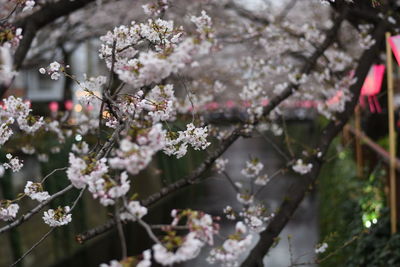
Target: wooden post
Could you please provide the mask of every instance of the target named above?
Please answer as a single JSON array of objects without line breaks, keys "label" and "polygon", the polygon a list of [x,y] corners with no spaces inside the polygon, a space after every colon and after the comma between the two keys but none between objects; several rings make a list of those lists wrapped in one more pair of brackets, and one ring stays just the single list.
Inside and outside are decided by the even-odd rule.
[{"label": "wooden post", "polygon": [[391,229],[391,233],[393,234],[397,232],[397,217],[396,188],[396,171],[395,167],[396,157],[396,140],[395,125],[393,95],[394,95],[393,68],[393,64],[392,53],[391,48],[389,44],[389,39],[391,35],[388,31],[386,34],[386,46],[387,68],[387,84],[388,106],[388,112],[389,134],[389,145],[390,163],[389,167],[390,189],[390,207]]},{"label": "wooden post", "polygon": [[[355,137],[356,158],[357,171],[357,175],[359,178],[363,177],[363,165],[362,150],[361,139],[357,134]],[[361,110],[359,105],[357,105],[355,111],[355,130],[359,133],[361,133]]]}]

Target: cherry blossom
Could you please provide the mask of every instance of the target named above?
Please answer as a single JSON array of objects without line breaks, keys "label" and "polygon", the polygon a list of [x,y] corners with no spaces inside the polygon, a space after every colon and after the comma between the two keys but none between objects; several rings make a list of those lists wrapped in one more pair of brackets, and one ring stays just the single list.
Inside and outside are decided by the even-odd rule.
[{"label": "cherry blossom", "polygon": [[256,176],[260,173],[264,166],[257,158],[255,158],[249,161],[246,161],[246,168],[242,169],[241,173],[245,176],[249,178],[252,178]]},{"label": "cherry blossom", "polygon": [[35,200],[39,200],[37,201],[42,202],[46,200],[50,197],[49,193],[47,191],[43,191],[43,188],[41,183],[33,183],[32,181],[28,181],[24,189],[24,193],[32,199]]},{"label": "cherry blossom", "polygon": [[18,157],[14,157],[10,154],[8,153],[6,156],[6,158],[10,161],[7,163],[3,163],[4,168],[6,169],[10,169],[14,172],[18,172],[23,166],[22,160],[18,160],[20,159]]},{"label": "cherry blossom", "polygon": [[223,173],[225,171],[226,165],[227,165],[229,161],[228,159],[218,158],[215,162],[215,167],[218,173]]},{"label": "cherry blossom", "polygon": [[252,235],[244,235],[247,231],[246,226],[241,222],[236,223],[236,229],[235,233],[225,240],[221,247],[212,249],[209,256],[207,259],[207,261],[212,264],[218,263],[221,266],[237,266],[240,255],[246,251],[248,246],[250,246],[252,241]]},{"label": "cherry blossom", "polygon": [[104,175],[100,178],[96,179],[92,179],[88,181],[89,189],[95,199],[99,198],[102,205],[106,206],[115,204],[115,199],[119,198],[125,195],[129,191],[130,187],[130,181],[128,180],[128,176],[126,172],[122,172],[118,180],[111,179],[108,175]]},{"label": "cherry blossom", "polygon": [[43,219],[45,223],[52,227],[57,227],[65,225],[71,222],[72,220],[72,215],[68,213],[70,212],[70,207],[68,206],[64,206],[66,207],[58,207],[56,210],[50,209],[49,210],[44,212]]},{"label": "cherry blossom", "polygon": [[324,253],[328,247],[328,244],[324,242],[325,243],[323,243],[316,247],[318,248],[315,249],[315,253],[318,254]]},{"label": "cherry blossom", "polygon": [[197,238],[195,233],[190,233],[184,238],[183,242],[175,252],[169,251],[166,247],[161,244],[156,244],[152,247],[154,254],[154,259],[159,263],[163,265],[171,265],[182,262],[190,260],[195,258],[200,254],[201,249],[205,244]]},{"label": "cherry blossom", "polygon": [[19,208],[19,205],[14,203],[11,203],[11,201],[3,200],[4,201],[0,201],[0,220],[7,221],[13,220],[16,216],[18,212]]},{"label": "cherry blossom", "polygon": [[67,171],[67,177],[76,188],[82,188],[86,186],[90,182],[96,181],[96,180],[101,178],[105,174],[106,174],[108,170],[108,166],[106,164],[106,159],[95,160],[95,159],[88,157],[81,158],[76,156],[71,152],[69,155],[69,162],[70,166]]},{"label": "cherry blossom", "polygon": [[302,159],[298,159],[294,165],[292,167],[293,170],[298,173],[302,175],[309,173],[312,169],[312,167],[313,167],[311,163],[306,164],[305,162],[304,164]]},{"label": "cherry blossom", "polygon": [[120,216],[122,220],[127,220],[136,221],[146,215],[148,211],[146,207],[139,205],[141,204],[137,201],[130,201],[126,207],[126,211],[121,213]]}]

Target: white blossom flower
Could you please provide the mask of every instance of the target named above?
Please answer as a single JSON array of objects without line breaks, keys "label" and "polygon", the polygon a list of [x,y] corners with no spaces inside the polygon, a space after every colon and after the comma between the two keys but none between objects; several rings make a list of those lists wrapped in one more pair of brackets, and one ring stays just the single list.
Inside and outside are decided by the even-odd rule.
[{"label": "white blossom flower", "polygon": [[130,181],[128,180],[128,176],[126,172],[122,172],[118,180],[114,180],[106,176],[101,177],[97,179],[92,179],[88,181],[89,189],[95,199],[99,198],[102,205],[106,206],[115,204],[115,199],[123,196],[129,191],[130,187]]},{"label": "white blossom flower", "polygon": [[42,217],[45,223],[52,227],[57,227],[68,224],[72,221],[72,216],[69,212],[71,211],[69,206],[64,206],[66,207],[58,207],[56,210],[50,209],[49,210],[44,212],[44,216]]},{"label": "white blossom flower", "polygon": [[148,211],[146,207],[140,205],[139,201],[131,201],[128,203],[127,210],[124,212],[123,212],[120,214],[121,220],[128,220],[135,221],[142,218],[142,217],[146,215]]},{"label": "white blossom flower", "polygon": [[19,209],[19,205],[6,200],[7,201],[0,201],[0,220],[7,221],[9,221],[15,219]]},{"label": "white blossom flower", "polygon": [[98,266],[100,267],[123,267],[123,266],[120,262],[116,260],[111,260],[109,264],[103,263]]},{"label": "white blossom flower", "polygon": [[35,5],[35,1],[31,0],[26,0],[24,4],[25,4],[23,9],[22,12],[28,11],[33,9],[34,5]]},{"label": "white blossom flower", "polygon": [[265,186],[270,180],[269,176],[266,174],[262,175],[261,175],[257,177],[254,181],[254,182],[256,185]]},{"label": "white blossom flower", "polygon": [[316,247],[315,252],[316,254],[320,254],[325,252],[328,247],[328,244],[324,242],[324,243],[321,244]]},{"label": "white blossom flower", "polygon": [[247,205],[252,204],[254,200],[254,196],[249,194],[244,194],[238,193],[237,196],[237,200],[241,203],[245,205]]},{"label": "white blossom flower", "polygon": [[196,238],[196,233],[190,232],[185,238],[181,246],[174,252],[170,251],[165,247],[161,244],[157,244],[153,245],[154,259],[162,265],[170,265],[190,260],[196,258],[199,254],[204,244],[203,242]]},{"label": "white blossom flower", "polygon": [[302,175],[309,173],[312,169],[312,167],[313,167],[311,163],[305,164],[302,159],[298,159],[294,165],[292,167],[293,170],[298,173]]},{"label": "white blossom flower", "polygon": [[104,158],[97,160],[89,158],[88,157],[86,161],[78,156],[77,158],[73,153],[69,153],[69,162],[70,166],[67,170],[67,177],[75,187],[79,189],[85,187],[89,182],[93,182],[99,179],[108,172],[108,168],[106,164],[106,159]]},{"label": "white blossom flower", "polygon": [[236,223],[236,232],[227,239],[224,242],[221,247],[211,249],[208,259],[207,257],[207,261],[212,264],[218,263],[219,266],[237,266],[240,255],[245,252],[251,244],[252,238],[251,234],[244,236],[247,231],[246,226],[241,222]]},{"label": "white blossom flower", "polygon": [[87,143],[83,141],[81,143],[75,144],[75,142],[72,146],[71,151],[72,151],[80,155],[84,155],[88,154],[89,150],[89,147]]},{"label": "white blossom flower", "polygon": [[3,163],[3,167],[6,169],[10,169],[14,172],[18,172],[23,166],[23,161],[18,159],[18,157],[13,157],[10,153],[6,154],[6,158],[10,161],[7,163]]},{"label": "white blossom flower", "polygon": [[46,200],[51,197],[47,191],[43,191],[43,188],[41,183],[33,183],[32,181],[28,181],[24,189],[24,193],[32,199],[35,200],[39,200],[37,201],[42,202]]},{"label": "white blossom flower", "polygon": [[165,137],[166,131],[162,127],[161,123],[157,123],[146,129],[142,129],[140,136],[137,136],[136,142],[128,138],[123,139],[120,143],[119,149],[116,150],[116,157],[110,158],[108,161],[111,167],[115,169],[123,169],[129,172],[130,174],[135,175],[148,166],[151,161],[153,155],[163,148],[165,144]]},{"label": "white blossom flower", "polygon": [[260,173],[264,166],[257,158],[255,158],[249,161],[246,161],[246,167],[240,171],[245,176],[249,178],[252,178],[256,176]]},{"label": "white blossom flower", "polygon": [[143,259],[141,261],[137,263],[136,267],[150,267],[151,265],[151,250],[146,250],[142,253]]},{"label": "white blossom flower", "polygon": [[226,215],[227,219],[231,220],[235,220],[236,218],[236,214],[231,206],[227,205],[229,206],[227,206],[223,209],[223,213]]},{"label": "white blossom flower", "polygon": [[220,174],[224,172],[227,164],[229,161],[228,159],[218,158],[215,162],[215,167],[218,173],[220,173]]}]

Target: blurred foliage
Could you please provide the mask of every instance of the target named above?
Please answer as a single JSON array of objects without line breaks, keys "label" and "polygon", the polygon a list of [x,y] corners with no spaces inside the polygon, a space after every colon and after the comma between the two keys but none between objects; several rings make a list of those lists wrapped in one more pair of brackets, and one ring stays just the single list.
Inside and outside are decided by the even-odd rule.
[{"label": "blurred foliage", "polygon": [[383,190],[386,173],[383,165],[379,162],[374,163],[374,169],[365,177],[356,177],[356,166],[352,151],[341,146],[339,140],[335,140],[328,157],[337,154],[332,161],[325,164],[320,177],[318,187],[319,191],[321,242],[327,242],[329,246],[328,250],[320,256],[320,260],[329,255],[331,256],[319,263],[322,267],[345,266],[400,266],[400,234],[390,236],[390,229],[389,214],[386,204],[386,197]]}]

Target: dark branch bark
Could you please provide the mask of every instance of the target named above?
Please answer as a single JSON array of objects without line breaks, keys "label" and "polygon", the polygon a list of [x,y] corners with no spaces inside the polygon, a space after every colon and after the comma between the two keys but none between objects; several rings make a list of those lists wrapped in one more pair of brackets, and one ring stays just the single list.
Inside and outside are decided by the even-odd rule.
[{"label": "dark branch bark", "polygon": [[[14,23],[15,26],[22,29],[23,38],[20,43],[15,53],[14,58],[14,66],[15,70],[19,70],[22,65],[34,39],[38,31],[45,26],[53,22],[59,18],[67,15],[81,8],[94,1],[95,0],[59,0],[61,1],[49,3],[45,5],[40,9],[32,14],[19,20]],[[0,97],[3,97],[5,93],[9,88],[9,85],[0,85]]]},{"label": "dark branch bark", "polygon": [[[260,235],[260,239],[249,255],[241,266],[244,267],[263,266],[263,258],[268,252],[270,248],[301,202],[308,191],[314,184],[320,171],[323,161],[317,157],[313,157],[311,161],[313,168],[310,174],[295,182],[288,191],[287,196],[282,203],[278,210],[279,210],[266,229]],[[344,126],[353,113],[356,103],[358,102],[360,90],[371,65],[375,59],[384,38],[387,25],[384,21],[377,28],[374,35],[376,43],[372,48],[364,52],[360,59],[356,73],[357,81],[350,89],[353,94],[353,100],[347,103],[345,111],[337,116],[337,120],[330,122],[323,131],[317,149],[325,155],[332,141]]]},{"label": "dark branch bark", "polygon": [[95,0],[77,0],[73,1],[69,0],[63,0],[51,3],[44,6],[39,10],[30,15],[19,20],[14,23],[17,28],[23,28],[23,38],[20,45],[17,50],[14,57],[14,64],[16,69],[19,69],[23,62],[34,38],[37,31],[59,18],[67,15],[81,8],[94,1]]}]

